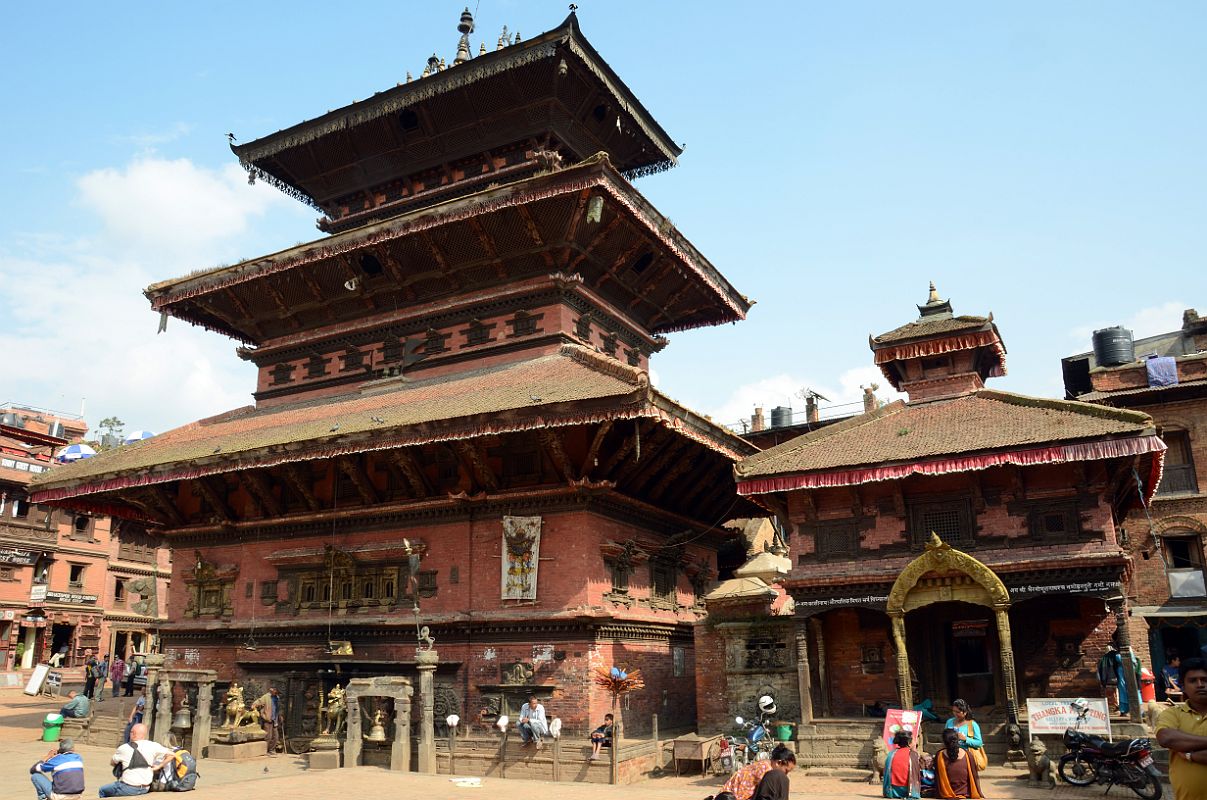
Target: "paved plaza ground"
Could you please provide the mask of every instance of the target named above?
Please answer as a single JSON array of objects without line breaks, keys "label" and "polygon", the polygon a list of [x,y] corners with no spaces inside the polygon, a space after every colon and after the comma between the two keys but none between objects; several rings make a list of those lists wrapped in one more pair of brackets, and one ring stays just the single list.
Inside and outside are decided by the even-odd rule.
[{"label": "paved plaza ground", "polygon": [[[282,756],[235,763],[206,760],[200,761],[198,789],[190,795],[191,800],[223,800],[246,797],[261,800],[329,800],[333,798],[385,797],[400,800],[488,797],[492,800],[532,800],[539,797],[553,797],[557,800],[589,800],[622,798],[660,800],[699,800],[716,791],[721,778],[691,776],[654,778],[639,784],[620,787],[578,783],[545,783],[523,780],[484,778],[480,788],[458,788],[447,777],[395,773],[374,767],[308,772],[303,758]],[[59,702],[44,698],[29,698],[16,689],[0,691],[0,800],[33,800],[35,796],[27,769],[53,746],[39,741],[43,715],[58,708]],[[1009,800],[1043,800],[1135,798],[1130,791],[1116,788],[1105,796],[1100,788],[1079,789],[1065,785],[1051,791],[1028,785],[1012,771],[991,770],[985,782],[988,797]],[[837,800],[880,797],[879,787],[865,782],[798,770],[791,775],[792,797]],[[83,746],[78,748],[86,763],[87,798],[95,798],[98,787],[112,780],[108,765],[112,751],[106,748]]]}]

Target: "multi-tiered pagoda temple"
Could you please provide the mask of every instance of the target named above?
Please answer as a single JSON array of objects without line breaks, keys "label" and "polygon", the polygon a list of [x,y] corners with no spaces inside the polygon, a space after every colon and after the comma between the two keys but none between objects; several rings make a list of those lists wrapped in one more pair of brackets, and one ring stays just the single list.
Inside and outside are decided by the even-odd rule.
[{"label": "multi-tiered pagoda temple", "polygon": [[157,312],[234,337],[259,371],[254,403],[54,471],[37,483],[35,500],[142,519],[163,529],[175,551],[166,653],[179,666],[203,665],[259,689],[271,680],[286,688],[288,735],[312,732],[316,689],[353,675],[414,674],[417,623],[428,626],[439,647],[436,711],[489,722],[535,692],[572,733],[599,723],[610,702],[592,683],[592,667],[616,664],[644,670],[646,689],[630,697],[628,728],[640,732],[657,712],[664,727],[694,723],[693,627],[715,571],[722,521],[754,511],[734,490],[733,463],[756,449],[651,387],[647,360],[666,344],[663,333],[741,320],[750,304],[628,181],[673,166],[679,149],[580,32],[575,16],[536,38],[500,37],[497,49],[472,53],[473,18],[465,12],[457,55],[447,63],[435,56],[421,75],[362,101],[233,149],[248,173],[319,209],[327,238],[255,259],[155,284],[145,292]]}]

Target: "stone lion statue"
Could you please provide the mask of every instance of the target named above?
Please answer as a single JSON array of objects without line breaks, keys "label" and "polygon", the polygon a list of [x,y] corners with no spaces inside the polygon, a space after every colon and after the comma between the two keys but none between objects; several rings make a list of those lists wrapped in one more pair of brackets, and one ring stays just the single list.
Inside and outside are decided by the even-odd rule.
[{"label": "stone lion statue", "polygon": [[868,783],[880,783],[883,779],[883,775],[887,753],[887,747],[882,736],[878,735],[872,739],[871,773],[868,778]]},{"label": "stone lion statue", "polygon": [[1030,783],[1036,783],[1045,785],[1052,790],[1057,786],[1057,765],[1047,754],[1047,747],[1040,739],[1033,739],[1027,746],[1026,751],[1028,770],[1028,779]]},{"label": "stone lion statue", "polygon": [[319,719],[322,735],[329,735],[338,737],[346,722],[346,703],[345,690],[336,684],[327,694],[325,705],[320,708]]}]

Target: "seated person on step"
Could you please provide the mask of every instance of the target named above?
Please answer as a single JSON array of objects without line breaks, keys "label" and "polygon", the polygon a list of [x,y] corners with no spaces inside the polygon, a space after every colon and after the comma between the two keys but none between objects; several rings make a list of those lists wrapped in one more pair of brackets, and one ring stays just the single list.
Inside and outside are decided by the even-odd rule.
[{"label": "seated person on step", "polygon": [[69,701],[61,708],[60,713],[66,718],[87,718],[91,709],[91,702],[87,696],[79,693],[74,690],[70,690],[67,695]]},{"label": "seated person on step", "polygon": [[544,707],[538,701],[537,696],[530,696],[528,703],[521,709],[518,726],[523,746],[533,742],[538,750],[543,748],[543,737],[549,734],[549,730]]},{"label": "seated person on step", "polygon": [[603,746],[612,747],[612,742],[614,719],[613,715],[609,713],[605,715],[603,724],[594,729],[590,735],[593,749],[590,759],[597,760],[600,756],[600,751]]}]

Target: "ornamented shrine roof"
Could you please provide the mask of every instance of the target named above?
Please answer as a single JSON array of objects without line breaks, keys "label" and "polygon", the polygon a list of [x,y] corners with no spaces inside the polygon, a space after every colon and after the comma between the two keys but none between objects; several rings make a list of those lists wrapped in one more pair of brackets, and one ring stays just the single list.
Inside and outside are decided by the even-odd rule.
[{"label": "ornamented shrine roof", "polygon": [[540,358],[428,380],[384,379],[352,394],[266,408],[245,407],[187,425],[146,440],[119,447],[83,461],[57,467],[33,484],[38,502],[257,467],[486,435],[628,418],[654,418],[709,449],[736,460],[756,449],[725,429],[691,413],[649,386],[647,374],[581,346],[564,344],[557,353]]},{"label": "ornamented shrine roof", "polygon": [[1034,398],[990,389],[983,389],[963,396],[912,405],[900,401],[820,429],[747,458],[736,466],[740,494],[754,494],[792,489],[850,485],[905,477],[909,474],[937,474],[982,469],[1007,463],[1024,464],[1052,463],[1165,451],[1147,414],[1070,401]]},{"label": "ornamented shrine roof", "polygon": [[681,151],[583,35],[572,12],[560,26],[526,41],[504,32],[495,51],[472,54],[467,34],[473,32],[473,16],[462,15],[462,38],[457,57],[448,66],[434,55],[420,77],[375,95],[251,142],[230,146],[250,174],[329,214],[341,201],[392,179],[528,139],[547,141],[551,136],[574,161],[604,149],[627,177],[670,169]]},{"label": "ornamented shrine roof", "polygon": [[[254,345],[305,330],[423,302],[557,271],[582,274],[587,285],[629,312],[653,334],[741,320],[751,306],[704,256],[619,173],[602,152],[579,164],[483,191],[266,256],[153,284],[145,292],[154,309]],[[358,281],[359,291],[348,290],[349,281]]]}]

